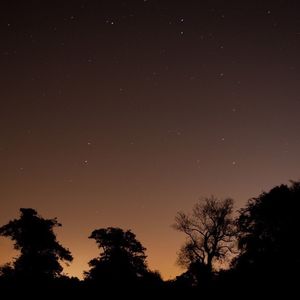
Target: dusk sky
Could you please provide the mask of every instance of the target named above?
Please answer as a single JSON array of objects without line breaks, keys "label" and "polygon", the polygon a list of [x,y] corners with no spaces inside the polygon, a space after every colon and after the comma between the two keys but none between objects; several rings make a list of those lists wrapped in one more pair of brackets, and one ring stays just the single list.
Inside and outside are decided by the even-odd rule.
[{"label": "dusk sky", "polygon": [[[73,253],[74,262],[64,270],[69,274],[80,277],[88,267],[87,262],[99,254],[96,243],[87,238],[94,229],[111,226],[132,230],[147,249],[148,262],[151,269],[160,271],[166,280],[184,271],[176,265],[177,252],[186,237],[171,227],[178,210],[189,211],[198,200],[211,195],[221,198],[233,197],[236,209],[243,206],[249,198],[254,197],[278,184],[300,179],[300,1],[290,1],[170,0],[26,1],[2,0],[0,10],[0,198],[0,226],[19,215],[19,207],[32,207],[45,218],[57,217],[63,226],[56,231],[58,240]],[[10,261],[14,254],[10,240],[0,238],[0,264]]]}]

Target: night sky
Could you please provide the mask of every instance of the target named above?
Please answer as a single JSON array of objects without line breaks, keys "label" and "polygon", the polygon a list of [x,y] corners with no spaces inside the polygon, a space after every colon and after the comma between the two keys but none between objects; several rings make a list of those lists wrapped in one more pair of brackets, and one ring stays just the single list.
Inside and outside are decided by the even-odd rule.
[{"label": "night sky", "polygon": [[[300,1],[228,1],[111,0],[85,1],[24,1],[2,0],[0,7],[0,183],[0,225],[17,216],[19,207],[33,207],[46,218],[58,217],[63,226],[57,230],[58,240],[73,253],[75,260],[65,271],[70,275],[81,276],[83,271],[88,269],[87,262],[98,254],[95,242],[87,238],[93,229],[114,226],[132,230],[147,249],[149,267],[160,271],[166,280],[183,271],[176,264],[176,254],[185,237],[171,228],[176,212],[180,210],[188,211],[200,197],[214,195],[219,198],[233,197],[237,209],[245,204],[248,199],[268,190],[275,185],[299,179],[300,154]],[[8,239],[0,238],[0,264],[9,261],[14,253]]]}]

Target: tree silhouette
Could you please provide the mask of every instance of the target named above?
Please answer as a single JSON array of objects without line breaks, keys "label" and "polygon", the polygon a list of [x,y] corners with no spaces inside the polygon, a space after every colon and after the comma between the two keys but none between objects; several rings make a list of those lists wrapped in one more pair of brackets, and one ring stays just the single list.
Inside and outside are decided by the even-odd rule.
[{"label": "tree silhouette", "polygon": [[9,237],[14,243],[14,248],[20,251],[20,256],[9,266],[4,266],[1,271],[2,275],[9,274],[9,275],[13,274],[15,278],[25,281],[35,280],[36,281],[40,281],[53,279],[59,277],[63,269],[59,261],[71,262],[73,258],[69,250],[64,248],[56,239],[56,235],[53,231],[55,227],[62,226],[56,219],[45,219],[38,215],[34,209],[28,208],[21,208],[20,211],[21,214],[19,219],[15,219],[0,228],[0,236]]},{"label": "tree silhouette", "polygon": [[188,268],[194,276],[196,281],[205,274],[208,274],[212,272],[214,263],[223,260],[227,257],[228,253],[232,251],[234,246],[234,237],[235,233],[234,224],[232,217],[233,203],[233,199],[227,199],[220,201],[213,197],[209,198],[206,198],[204,203],[200,202],[196,203],[193,208],[192,214],[188,214],[181,212],[177,213],[173,227],[177,230],[186,234],[187,239],[180,251],[178,260],[179,264]]},{"label": "tree silhouette", "polygon": [[147,268],[146,261],[145,249],[142,245],[136,238],[135,234],[129,230],[125,231],[119,228],[109,227],[101,229],[94,230],[89,238],[95,239],[98,246],[101,250],[99,257],[91,260],[88,265],[92,268],[85,274],[87,281],[97,282],[104,285],[124,285],[129,286],[137,283],[146,276],[149,272]]},{"label": "tree silhouette", "polygon": [[[62,225],[55,219],[43,219],[33,208],[20,208],[20,218],[10,221],[0,228],[0,236],[9,237],[14,243],[14,248],[20,251],[20,255],[12,262],[0,267],[0,289],[23,293],[29,286],[29,292],[42,290],[67,291],[69,296],[77,296],[81,293],[86,297],[94,294],[94,289],[99,287],[106,292],[108,287],[110,293],[129,290],[131,296],[142,288],[158,290],[176,296],[181,291],[187,296],[187,292],[198,293],[201,289],[202,295],[215,295],[222,296],[222,292],[227,288],[247,290],[247,295],[268,294],[284,290],[285,294],[296,292],[299,282],[300,259],[298,254],[300,225],[299,217],[300,205],[300,182],[293,182],[289,186],[281,185],[248,201],[246,207],[240,210],[237,220],[232,219],[233,202],[230,198],[220,201],[213,197],[209,198],[195,204],[190,215],[179,211],[175,218],[174,228],[186,234],[186,241],[179,253],[178,262],[186,268],[186,272],[167,282],[163,282],[159,273],[150,271],[146,262],[145,249],[130,230],[125,231],[120,228],[111,227],[94,230],[89,238],[95,240],[100,250],[100,255],[89,262],[90,270],[85,273],[85,281],[63,275],[61,261],[71,262],[73,258],[69,250],[64,248],[57,240],[53,229]],[[237,240],[239,255],[235,257],[229,270],[216,271],[215,266],[234,252]]]},{"label": "tree silhouette", "polygon": [[273,286],[279,286],[284,282],[292,283],[294,279],[299,278],[299,275],[294,275],[295,269],[299,273],[300,259],[298,254],[299,244],[298,240],[300,229],[299,215],[300,207],[300,182],[292,182],[291,186],[283,185],[275,187],[267,193],[262,193],[258,198],[254,198],[250,200],[245,208],[240,211],[240,215],[237,222],[239,234],[238,237],[238,242],[241,253],[234,262],[234,266],[240,275],[247,277],[246,280],[257,286],[261,284],[266,286],[268,281]]}]

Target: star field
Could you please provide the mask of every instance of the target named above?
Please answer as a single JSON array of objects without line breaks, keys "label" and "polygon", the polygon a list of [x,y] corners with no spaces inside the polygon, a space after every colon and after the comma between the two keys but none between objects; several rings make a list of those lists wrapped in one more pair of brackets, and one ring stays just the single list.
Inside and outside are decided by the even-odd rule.
[{"label": "star field", "polygon": [[[87,268],[87,262],[98,253],[96,246],[87,238],[92,230],[106,226],[117,226],[133,230],[146,248],[150,267],[159,270],[165,278],[172,278],[181,271],[175,264],[177,251],[182,243],[182,236],[170,227],[178,210],[188,210],[200,197],[214,195],[221,198],[233,197],[238,209],[250,198],[278,184],[299,179],[300,122],[299,73],[300,34],[299,5],[297,1],[162,1],[155,0],[109,1],[33,1],[4,1],[1,10],[0,27],[1,41],[0,52],[1,76],[0,127],[1,201],[0,224],[16,216],[19,207],[32,207],[45,217],[57,217],[63,226],[58,232],[58,237],[73,253],[75,260],[66,272],[80,277]],[[0,239],[0,263],[8,262],[13,253],[7,241]]]}]

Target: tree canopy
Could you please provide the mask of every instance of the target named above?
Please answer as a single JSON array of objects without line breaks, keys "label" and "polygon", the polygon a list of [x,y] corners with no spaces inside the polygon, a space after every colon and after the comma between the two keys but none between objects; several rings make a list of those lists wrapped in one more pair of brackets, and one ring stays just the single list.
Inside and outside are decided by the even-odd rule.
[{"label": "tree canopy", "polygon": [[101,251],[99,256],[89,262],[91,269],[85,273],[87,279],[89,280],[96,281],[108,284],[129,284],[136,283],[139,279],[144,277],[148,272],[146,261],[145,249],[142,245],[136,238],[135,234],[130,231],[131,230],[123,231],[121,228],[110,227],[99,229],[93,231],[89,238],[95,239]]},{"label": "tree canopy", "polygon": [[262,278],[267,279],[272,282],[272,285],[279,280],[282,282],[284,280],[292,281],[294,270],[299,270],[300,265],[300,261],[298,253],[298,240],[300,229],[299,213],[300,209],[300,182],[292,182],[291,186],[283,185],[275,187],[266,193],[262,193],[259,197],[251,199],[248,203],[245,208],[241,209],[239,218],[237,219],[238,231],[238,242],[241,253],[234,262],[235,268],[243,274],[257,274],[251,278],[255,278],[259,281]]},{"label": "tree canopy", "polygon": [[[76,278],[70,278],[63,274],[62,262],[71,262],[73,258],[69,250],[63,247],[57,240],[54,229],[62,225],[55,219],[45,219],[39,215],[36,210],[29,208],[20,208],[20,218],[11,220],[0,228],[0,235],[11,239],[20,255],[10,263],[0,267],[0,289],[7,288],[11,291],[29,286],[33,288],[56,287],[74,291],[75,296],[78,290],[84,292],[99,289],[107,291],[132,290],[143,288],[162,288],[175,294],[179,290],[200,291],[204,294],[212,295],[220,293],[230,286],[232,289],[241,288],[251,294],[266,293],[282,291],[291,293],[296,291],[299,281],[300,259],[298,255],[298,240],[300,229],[299,213],[300,209],[300,182],[293,182],[289,185],[280,185],[249,200],[244,208],[240,209],[235,220],[233,216],[233,200],[229,199],[219,200],[213,197],[197,202],[190,213],[178,212],[175,218],[174,228],[185,234],[186,240],[179,253],[178,261],[186,270],[173,280],[163,281],[159,273],[149,270],[146,259],[146,250],[133,232],[116,227],[99,228],[93,231],[89,238],[95,240],[100,252],[98,256],[89,262],[90,269],[84,273],[85,277],[82,281]],[[216,268],[224,261],[232,260],[227,269]]]},{"label": "tree canopy", "polygon": [[36,279],[40,280],[45,279],[52,279],[60,276],[63,269],[59,261],[71,262],[73,258],[69,250],[65,248],[57,241],[56,236],[53,229],[62,225],[55,219],[45,219],[38,215],[36,210],[29,208],[20,208],[20,217],[9,222],[0,228],[0,235],[11,239],[14,243],[14,248],[20,251],[20,256],[13,262],[11,266],[7,266],[1,271],[7,274],[9,269],[11,268],[11,272],[14,276],[29,279]]}]

